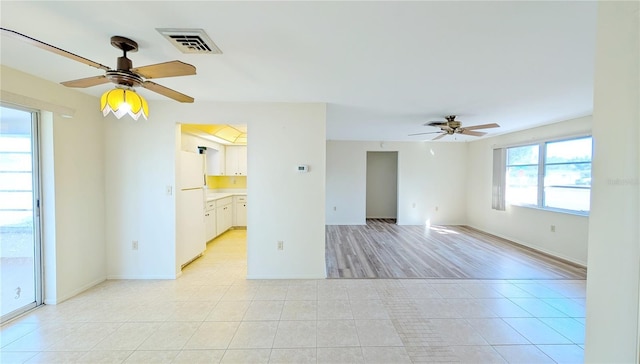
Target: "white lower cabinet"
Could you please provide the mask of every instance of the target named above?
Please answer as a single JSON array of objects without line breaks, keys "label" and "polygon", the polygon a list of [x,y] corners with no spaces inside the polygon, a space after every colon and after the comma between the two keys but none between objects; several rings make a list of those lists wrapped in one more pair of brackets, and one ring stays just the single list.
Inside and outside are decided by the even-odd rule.
[{"label": "white lower cabinet", "polygon": [[235,196],[234,201],[235,208],[234,211],[234,226],[243,227],[247,226],[247,196]]},{"label": "white lower cabinet", "polygon": [[213,239],[217,236],[216,225],[216,205],[215,201],[209,201],[206,203],[205,214],[205,233],[206,241],[209,241]]},{"label": "white lower cabinet", "polygon": [[232,197],[227,197],[216,201],[216,235],[220,235],[232,227],[233,219],[233,212]]}]

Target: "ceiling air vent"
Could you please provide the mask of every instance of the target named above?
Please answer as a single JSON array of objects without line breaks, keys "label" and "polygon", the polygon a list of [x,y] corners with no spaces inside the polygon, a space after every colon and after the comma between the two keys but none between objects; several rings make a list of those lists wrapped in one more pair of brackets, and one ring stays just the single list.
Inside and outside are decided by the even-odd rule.
[{"label": "ceiling air vent", "polygon": [[166,39],[183,53],[192,54],[222,54],[222,52],[202,29],[189,29],[167,28],[157,28],[156,30],[166,38]]}]

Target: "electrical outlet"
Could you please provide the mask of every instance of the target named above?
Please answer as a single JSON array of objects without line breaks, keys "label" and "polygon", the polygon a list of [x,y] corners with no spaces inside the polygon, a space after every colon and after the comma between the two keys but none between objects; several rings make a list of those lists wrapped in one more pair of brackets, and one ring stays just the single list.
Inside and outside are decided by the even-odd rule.
[{"label": "electrical outlet", "polygon": [[132,250],[138,250],[138,242],[137,240],[133,240],[132,243]]},{"label": "electrical outlet", "polygon": [[280,251],[284,250],[283,249],[283,241],[278,241],[277,244],[277,249]]},{"label": "electrical outlet", "polygon": [[555,225],[551,225],[550,227],[550,231],[552,232],[556,232],[556,227]]},{"label": "electrical outlet", "polygon": [[337,207],[335,206],[333,206],[333,211],[336,211],[337,209]]}]

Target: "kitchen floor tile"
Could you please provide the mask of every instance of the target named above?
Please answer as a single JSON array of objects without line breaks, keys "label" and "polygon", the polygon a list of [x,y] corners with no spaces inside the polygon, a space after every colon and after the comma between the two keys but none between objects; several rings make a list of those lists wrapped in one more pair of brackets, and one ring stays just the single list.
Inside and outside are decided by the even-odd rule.
[{"label": "kitchen floor tile", "polygon": [[180,351],[155,350],[149,351],[137,350],[128,357],[124,362],[126,364],[152,363],[157,364],[171,363],[176,358]]},{"label": "kitchen floor tile", "polygon": [[279,320],[281,316],[282,309],[285,301],[272,301],[266,300],[262,301],[257,299],[256,301],[252,301],[244,315],[243,321],[273,320]]},{"label": "kitchen floor tile", "polygon": [[571,341],[536,318],[504,318],[503,320],[507,323],[533,344],[571,344]]},{"label": "kitchen floor tile", "polygon": [[576,344],[584,344],[585,340],[585,326],[581,323],[571,318],[540,318],[540,322],[541,321],[571,341]]},{"label": "kitchen floor tile", "polygon": [[317,316],[318,320],[335,319],[353,319],[353,315],[351,310],[351,306],[348,300],[328,300],[326,301],[318,301],[317,306]]},{"label": "kitchen floor tile", "polygon": [[496,346],[492,347],[509,363],[518,364],[532,364],[555,363],[550,357],[533,345],[512,345],[510,346]]},{"label": "kitchen floor tile", "polygon": [[443,283],[441,284],[434,284],[433,286],[434,288],[442,298],[474,298],[469,292],[465,290],[463,286],[455,283]]},{"label": "kitchen floor tile", "polygon": [[196,331],[201,324],[198,322],[167,322],[158,327],[138,348],[138,350],[180,350]]},{"label": "kitchen floor tile", "polygon": [[240,323],[238,322],[215,322],[203,322],[199,328],[195,332],[184,346],[183,350],[196,349],[227,349]]},{"label": "kitchen floor tile", "polygon": [[316,348],[301,348],[293,349],[279,348],[275,348],[271,350],[269,361],[269,364],[307,364],[305,363],[313,364],[317,364],[316,353]]},{"label": "kitchen floor tile", "polygon": [[350,300],[351,310],[355,319],[390,319],[387,310],[384,304],[381,300]]},{"label": "kitchen floor tile", "polygon": [[123,323],[117,330],[111,333],[90,350],[135,350],[150,336],[161,326],[161,323],[147,322],[148,323],[140,322]]},{"label": "kitchen floor tile", "polygon": [[372,364],[377,363],[381,364],[396,363],[394,364],[406,363],[410,364],[411,361],[404,347],[363,347],[362,350],[365,363],[370,363]]},{"label": "kitchen floor tile", "polygon": [[224,354],[225,354],[225,350],[182,350],[175,358],[172,362],[172,364],[186,364],[209,363],[220,363]]},{"label": "kitchen floor tile", "polygon": [[348,300],[348,296],[346,288],[338,286],[319,285],[317,288],[317,300]]},{"label": "kitchen floor tile", "polygon": [[356,348],[339,347],[337,348],[329,348],[317,347],[317,364],[334,364],[338,363],[343,364],[364,364],[364,359],[362,353],[362,349],[358,347]]},{"label": "kitchen floor tile", "polygon": [[257,292],[253,299],[256,300],[267,300],[271,301],[276,300],[285,300],[289,288],[285,285],[279,286],[266,285],[259,287]]},{"label": "kitchen floor tile", "polygon": [[317,323],[317,347],[341,347],[358,346],[360,345],[356,328],[355,321],[353,320],[319,320]]},{"label": "kitchen floor tile", "polygon": [[484,364],[497,363],[507,363],[501,355],[490,346],[452,346],[449,348],[461,363],[480,363]]},{"label": "kitchen floor tile", "polygon": [[241,349],[239,350],[227,350],[222,358],[221,363],[226,364],[245,364],[249,363],[254,364],[268,363],[271,351],[271,349]]},{"label": "kitchen floor tile", "polygon": [[221,301],[217,303],[217,304],[205,318],[205,321],[241,321],[250,305],[252,301]]},{"label": "kitchen floor tile", "polygon": [[542,299],[532,298],[513,298],[510,300],[528,312],[533,316],[538,317],[567,317],[567,315],[546,303]]},{"label": "kitchen floor tile", "polygon": [[26,363],[33,364],[39,364],[62,363],[70,363],[77,362],[82,356],[86,354],[86,351],[48,351],[44,352],[41,352],[26,361]]},{"label": "kitchen floor tile", "polygon": [[294,285],[289,288],[286,295],[286,300],[317,300],[317,287],[314,285]]},{"label": "kitchen floor tile", "polygon": [[280,321],[278,325],[277,332],[273,344],[273,348],[287,348],[316,347],[316,320],[312,321]]},{"label": "kitchen floor tile", "polygon": [[243,349],[266,348],[270,349],[273,345],[278,326],[278,321],[255,321],[249,322],[245,321],[241,322],[232,340],[229,345],[229,349]]},{"label": "kitchen floor tile", "polygon": [[27,362],[30,359],[39,354],[39,352],[23,351],[14,351],[16,352],[8,351],[0,351],[0,363],[7,364],[19,364]]},{"label": "kitchen floor tile", "polygon": [[402,342],[393,324],[390,320],[355,320],[356,327],[359,340],[361,346],[403,346]]},{"label": "kitchen floor tile", "polygon": [[514,329],[500,318],[488,318],[484,319],[467,319],[467,321],[490,345],[495,345],[531,344],[530,342],[521,335]]},{"label": "kitchen floor tile", "polygon": [[281,320],[315,320],[317,317],[317,301],[301,300],[293,300],[291,301],[285,301],[284,304],[281,315]]},{"label": "kitchen floor tile", "polygon": [[134,350],[103,350],[105,351],[97,350],[93,350],[88,352],[84,355],[78,359],[78,363],[90,363],[92,364],[97,363],[106,364],[110,363],[114,364],[119,363],[123,363],[126,359],[133,354]]},{"label": "kitchen floor tile", "polygon": [[438,345],[488,345],[487,341],[485,340],[477,330],[464,319],[431,319],[426,323],[438,337]]},{"label": "kitchen floor tile", "polygon": [[570,363],[575,364],[579,364],[584,363],[584,349],[576,345],[538,345],[537,347],[546,354],[557,363],[568,364]]}]

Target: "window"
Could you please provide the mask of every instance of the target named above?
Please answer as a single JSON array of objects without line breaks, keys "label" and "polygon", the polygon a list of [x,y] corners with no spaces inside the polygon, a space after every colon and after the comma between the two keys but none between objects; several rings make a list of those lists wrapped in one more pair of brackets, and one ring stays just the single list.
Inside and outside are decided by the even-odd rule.
[{"label": "window", "polygon": [[574,139],[542,142],[537,144],[506,148],[505,175],[505,198],[508,203],[518,205],[531,206],[556,210],[564,210],[581,213],[587,213],[590,209],[591,165],[592,153],[592,137],[583,137]]},{"label": "window", "polygon": [[588,212],[590,208],[591,167],[592,151],[592,141],[590,137],[586,138],[546,143],[544,187],[544,197],[543,206],[547,207]]},{"label": "window", "polygon": [[506,175],[506,198],[509,203],[527,205],[537,205],[538,187],[538,182],[539,150],[538,145],[530,145],[511,148],[507,148]]}]

